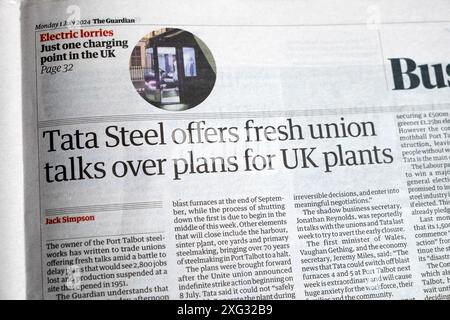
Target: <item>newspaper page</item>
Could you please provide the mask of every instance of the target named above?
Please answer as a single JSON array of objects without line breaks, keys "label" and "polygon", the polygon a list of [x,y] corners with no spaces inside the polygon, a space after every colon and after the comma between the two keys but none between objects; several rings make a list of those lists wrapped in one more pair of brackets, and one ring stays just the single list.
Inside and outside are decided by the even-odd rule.
[{"label": "newspaper page", "polygon": [[450,68],[448,53],[450,2],[442,0],[424,1],[265,1],[79,1],[25,1],[22,10],[22,30],[26,171],[27,295],[34,299],[250,299],[321,299],[344,300],[369,299],[448,299],[450,295],[450,114]]},{"label": "newspaper page", "polygon": [[25,299],[25,252],[24,229],[24,210],[22,144],[21,64],[20,29],[20,1],[0,1],[0,54],[2,58],[0,62],[1,78],[0,95],[0,101],[2,108],[2,115],[0,119],[0,126],[2,130],[0,137],[0,175],[1,179],[0,186],[0,242],[2,246],[0,254],[0,299]]}]

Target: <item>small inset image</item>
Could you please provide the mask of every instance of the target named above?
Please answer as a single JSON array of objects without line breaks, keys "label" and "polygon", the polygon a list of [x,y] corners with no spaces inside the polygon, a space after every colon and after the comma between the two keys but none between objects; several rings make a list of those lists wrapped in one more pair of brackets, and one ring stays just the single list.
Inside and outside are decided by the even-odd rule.
[{"label": "small inset image", "polygon": [[214,59],[210,51],[203,41],[191,33],[184,30],[172,28],[165,28],[151,32],[141,39],[133,50],[130,58],[129,67],[131,79],[136,90],[147,102],[161,109],[172,111],[182,111],[195,107],[207,98],[214,86],[216,79],[216,68]]}]

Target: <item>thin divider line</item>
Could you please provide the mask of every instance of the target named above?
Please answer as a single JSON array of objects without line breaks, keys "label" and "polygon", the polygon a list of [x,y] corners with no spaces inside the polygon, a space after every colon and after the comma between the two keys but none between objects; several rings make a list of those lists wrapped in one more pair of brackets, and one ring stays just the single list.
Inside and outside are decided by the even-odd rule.
[{"label": "thin divider line", "polygon": [[60,239],[49,239],[45,240],[48,242],[57,241],[65,241],[81,239],[95,238],[112,237],[131,236],[136,235],[155,234],[163,234],[166,232],[164,231],[155,231],[151,232],[133,233],[124,234],[108,235],[89,236],[79,237],[68,238]]},{"label": "thin divider line", "polygon": [[60,211],[56,213],[52,212],[48,212],[45,217],[51,217],[65,215],[89,214],[92,213],[92,214],[118,212],[125,212],[135,210],[137,211],[149,209],[161,209],[164,207],[160,206],[156,206],[152,207],[142,207],[127,209],[118,209],[98,210],[90,210],[74,212],[69,211],[69,212]]},{"label": "thin divider line", "polygon": [[136,122],[181,120],[204,119],[240,119],[248,117],[264,118],[287,117],[316,116],[350,114],[385,113],[390,112],[388,113],[404,112],[408,111],[413,112],[417,110],[427,109],[450,108],[450,102],[444,102],[446,103],[410,105],[384,106],[371,106],[338,108],[302,109],[297,110],[273,111],[226,112],[194,113],[177,116],[173,115],[145,114],[123,115],[80,117],[61,119],[39,121],[39,129],[61,126],[66,126],[82,124],[95,124],[115,122]]},{"label": "thin divider line", "polygon": [[162,202],[157,202],[153,203],[132,203],[120,204],[102,205],[84,206],[76,207],[54,208],[45,210],[47,216],[48,215],[59,213],[61,214],[66,213],[84,213],[92,211],[92,212],[113,211],[129,210],[138,209],[142,209],[163,208]]},{"label": "thin divider line", "polygon": [[62,211],[62,212],[66,211],[83,210],[103,210],[130,209],[137,208],[156,207],[161,207],[162,205],[161,203],[159,203],[154,204],[140,204],[136,205],[120,206],[101,206],[77,207],[57,208],[45,210],[48,212]]},{"label": "thin divider line", "polygon": [[[150,26],[159,27],[163,26],[176,27],[230,27],[245,28],[282,27],[315,27],[358,26],[366,26],[367,22],[349,22],[347,23],[333,23],[329,24],[323,23],[299,24],[190,24],[188,23],[184,24],[176,23],[178,24],[168,23],[128,23],[106,24],[96,24],[77,26],[79,28],[111,27],[124,26]],[[450,20],[435,20],[433,21],[392,21],[382,22],[381,25],[397,25],[420,24],[429,24],[450,23]],[[63,27],[51,28],[35,30],[35,33],[67,29],[67,25]]]},{"label": "thin divider line", "polygon": [[386,84],[386,88],[389,92],[390,90],[389,85],[388,78],[385,61],[385,57],[384,50],[382,42],[381,33],[379,27],[377,30],[377,36],[380,49],[381,61],[384,73],[384,76]]},{"label": "thin divider line", "polygon": [[[42,219],[43,215],[42,208],[42,202],[41,195],[42,197],[41,181],[41,177],[39,172],[38,175],[38,195],[39,217],[39,230],[40,252],[40,263],[41,285],[41,297],[43,301],[45,297],[44,282],[44,269],[43,250],[44,246],[43,245]],[[36,135],[37,157],[37,166],[39,169],[41,161],[40,157],[39,134],[39,93],[38,89],[37,52],[37,33],[35,33],[34,45],[34,53],[35,75],[35,86],[36,122]]]},{"label": "thin divider line", "polygon": [[77,210],[84,210],[82,211],[88,210],[86,211],[95,210],[131,210],[136,208],[139,209],[145,208],[162,207],[162,204],[151,204],[147,205],[143,205],[123,206],[97,206],[93,207],[67,208],[60,208],[50,209],[46,210],[47,213],[56,212],[73,212]]}]

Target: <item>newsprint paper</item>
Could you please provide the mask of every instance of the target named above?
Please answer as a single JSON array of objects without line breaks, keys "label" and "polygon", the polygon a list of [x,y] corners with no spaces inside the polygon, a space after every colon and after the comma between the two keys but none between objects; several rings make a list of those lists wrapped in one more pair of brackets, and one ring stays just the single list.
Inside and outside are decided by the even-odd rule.
[{"label": "newsprint paper", "polygon": [[365,299],[450,299],[450,2],[446,0],[295,1],[291,0],[157,1],[82,0],[0,1],[1,48],[0,100],[2,108],[0,144],[1,253],[0,296],[17,299],[246,299],[251,300],[304,299],[356,300]]}]

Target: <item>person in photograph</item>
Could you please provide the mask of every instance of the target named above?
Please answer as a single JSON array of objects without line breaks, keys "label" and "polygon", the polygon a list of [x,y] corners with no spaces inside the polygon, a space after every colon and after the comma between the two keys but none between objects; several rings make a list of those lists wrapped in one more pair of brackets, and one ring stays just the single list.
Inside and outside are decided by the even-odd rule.
[{"label": "person in photograph", "polygon": [[187,64],[186,70],[187,72],[186,76],[187,76],[191,77],[196,75],[195,65],[195,61],[194,60],[191,56]]},{"label": "person in photograph", "polygon": [[176,83],[178,80],[177,64],[175,57],[173,60],[173,73],[172,71],[173,75],[173,78]]}]

